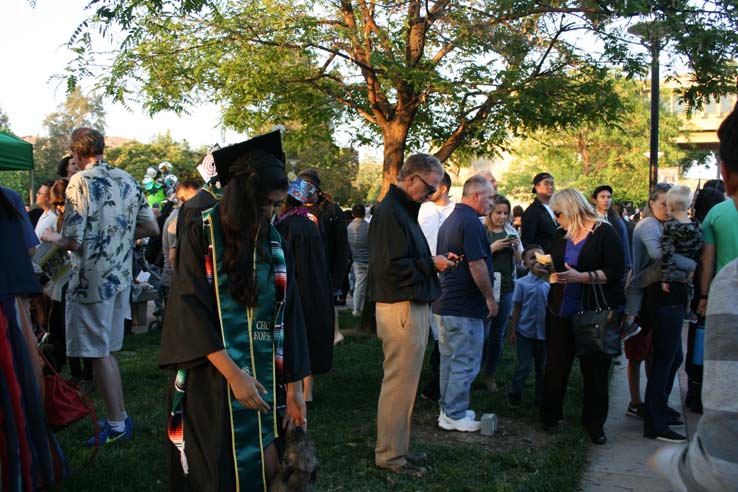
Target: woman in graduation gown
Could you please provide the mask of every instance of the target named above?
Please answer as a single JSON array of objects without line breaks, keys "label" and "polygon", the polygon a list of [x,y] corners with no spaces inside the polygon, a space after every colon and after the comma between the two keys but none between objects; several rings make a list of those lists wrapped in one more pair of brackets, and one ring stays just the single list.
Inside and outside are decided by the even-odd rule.
[{"label": "woman in graduation gown", "polygon": [[295,278],[301,301],[306,328],[311,366],[311,375],[303,380],[303,386],[306,403],[313,401],[313,376],[331,371],[334,342],[334,313],[329,269],[327,264],[325,250],[319,228],[309,217],[307,208],[303,206],[317,193],[317,189],[309,182],[298,178],[290,184],[282,213],[275,223],[277,229],[286,242],[289,253],[288,263],[294,264]]},{"label": "woman in graduation gown", "polygon": [[185,224],[178,242],[178,258],[161,342],[160,365],[175,370],[170,387],[169,458],[170,489],[180,491],[267,491],[270,479],[277,473],[279,460],[277,447],[284,425],[307,426],[301,380],[308,375],[310,365],[302,313],[292,275],[285,261],[280,236],[269,221],[283,201],[288,184],[283,162],[274,156],[282,153],[254,150],[254,140],[219,150],[214,155],[220,181],[224,188],[222,201],[202,214],[202,219]]}]

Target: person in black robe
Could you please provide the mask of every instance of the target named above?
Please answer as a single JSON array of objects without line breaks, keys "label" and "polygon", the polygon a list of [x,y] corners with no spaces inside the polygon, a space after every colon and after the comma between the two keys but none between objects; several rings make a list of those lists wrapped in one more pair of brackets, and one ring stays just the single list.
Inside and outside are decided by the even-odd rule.
[{"label": "person in black robe", "polygon": [[[279,301],[279,263],[268,249],[279,236],[268,221],[283,199],[287,183],[283,162],[261,150],[246,147],[235,159],[217,170],[225,189],[223,200],[212,212],[208,222],[195,218],[183,222],[179,229],[174,281],[170,293],[168,311],[162,336],[158,365],[173,372],[168,397],[172,418],[176,415],[172,403],[181,396],[180,448],[170,422],[168,452],[170,491],[236,491],[267,490],[270,480],[277,472],[279,443],[285,425],[307,426],[301,380],[311,372],[301,305],[292,265],[287,263],[286,288],[284,292],[283,345],[278,345],[278,319],[265,331],[258,332],[262,318],[258,314],[268,291]],[[263,383],[267,373],[252,378],[253,368],[235,358],[231,351],[234,344],[228,337],[226,327],[237,312],[244,319],[248,310],[250,322],[236,325],[234,333],[251,332],[251,320],[256,320],[253,333],[265,335],[270,344],[274,342],[273,358],[276,376],[273,386]],[[258,413],[258,426],[249,439],[257,448],[250,462],[244,462],[234,434],[241,423],[233,414],[239,403],[242,414],[253,420]],[[223,257],[214,258],[209,269],[207,259],[218,246],[210,244],[216,236],[223,247]],[[274,427],[273,439],[263,440],[261,435]],[[184,372],[187,378],[175,387],[175,381]],[[248,242],[241,248],[233,247],[238,239]],[[256,464],[259,473],[243,474]],[[275,406],[278,415],[269,421]],[[253,337],[249,343],[254,348],[257,338]],[[234,221],[244,227],[232,229]]]},{"label": "person in black robe", "polygon": [[307,333],[311,365],[311,375],[303,380],[304,393],[306,402],[313,401],[313,375],[329,372],[332,366],[334,330],[334,313],[329,272],[320,232],[316,224],[309,218],[307,209],[303,206],[317,191],[313,185],[297,177],[289,186],[288,194],[282,214],[276,222],[276,227],[286,242],[289,253],[288,264],[294,264],[295,277],[300,296]]}]

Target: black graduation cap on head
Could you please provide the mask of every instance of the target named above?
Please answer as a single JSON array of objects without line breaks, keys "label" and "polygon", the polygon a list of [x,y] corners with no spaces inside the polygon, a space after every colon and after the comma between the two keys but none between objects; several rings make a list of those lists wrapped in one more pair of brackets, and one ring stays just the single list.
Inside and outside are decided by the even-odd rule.
[{"label": "black graduation cap on head", "polygon": [[219,180],[221,187],[225,187],[234,175],[250,170],[267,177],[276,178],[286,177],[285,164],[285,156],[282,149],[281,132],[277,130],[266,134],[255,137],[249,140],[213,151],[213,156]]}]

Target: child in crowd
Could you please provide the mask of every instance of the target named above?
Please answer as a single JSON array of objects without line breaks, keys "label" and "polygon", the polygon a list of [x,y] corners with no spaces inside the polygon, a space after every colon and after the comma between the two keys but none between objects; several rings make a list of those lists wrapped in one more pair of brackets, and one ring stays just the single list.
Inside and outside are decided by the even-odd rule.
[{"label": "child in crowd", "polygon": [[546,306],[550,283],[544,277],[535,273],[532,268],[536,261],[536,253],[543,255],[543,249],[540,245],[531,244],[523,251],[523,264],[530,272],[515,283],[513,298],[514,303],[510,325],[511,329],[511,340],[517,345],[517,366],[513,376],[510,391],[507,398],[508,403],[512,408],[517,408],[521,401],[523,387],[530,372],[533,360],[535,364],[535,404],[541,403],[543,384],[543,373],[546,360],[545,329]]},{"label": "child in crowd", "polygon": [[626,298],[625,315],[621,337],[624,341],[640,332],[641,328],[634,320],[640,309],[645,287],[661,281],[663,292],[668,292],[668,282],[687,282],[695,271],[702,244],[701,232],[699,222],[690,218],[687,213],[691,200],[691,192],[688,187],[676,185],[670,188],[666,195],[667,205],[671,219],[664,223],[660,240],[662,259],[630,278],[625,289]]},{"label": "child in crowd", "polygon": [[[686,186],[674,186],[666,194],[668,211],[671,219],[664,223],[661,241],[662,252],[661,271],[661,286],[664,293],[669,293],[669,281],[676,276],[677,268],[675,255],[680,254],[696,262],[698,261],[702,247],[702,235],[700,223],[688,215],[687,211],[692,201],[692,194],[690,188]],[[688,287],[689,295],[686,307],[688,313],[694,291],[692,282],[690,278]],[[693,316],[688,316],[689,320]]]}]

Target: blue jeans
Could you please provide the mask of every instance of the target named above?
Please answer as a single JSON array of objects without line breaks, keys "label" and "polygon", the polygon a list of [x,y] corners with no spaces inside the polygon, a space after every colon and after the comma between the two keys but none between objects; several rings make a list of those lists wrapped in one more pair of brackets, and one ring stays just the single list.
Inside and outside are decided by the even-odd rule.
[{"label": "blue jeans", "polygon": [[471,384],[479,373],[484,339],[484,320],[475,318],[451,316],[441,316],[439,327],[440,374],[440,402],[441,410],[449,417],[456,420],[464,418],[469,405]]},{"label": "blue jeans", "polygon": [[543,393],[543,376],[546,360],[546,341],[525,337],[518,332],[516,337],[517,355],[517,366],[511,382],[510,394],[518,396],[522,394],[523,387],[535,361],[535,402],[541,402]]},{"label": "blue jeans", "polygon": [[513,292],[501,294],[498,304],[498,314],[492,319],[486,344],[485,365],[485,373],[491,375],[495,373],[502,357],[506,333],[513,306]]},{"label": "blue jeans", "polygon": [[651,325],[653,333],[653,357],[651,369],[646,388],[645,397],[644,434],[649,437],[653,437],[669,428],[669,417],[667,412],[668,398],[672,388],[677,371],[683,360],[682,343],[681,335],[684,316],[684,306],[680,305],[656,306],[654,321]]}]

